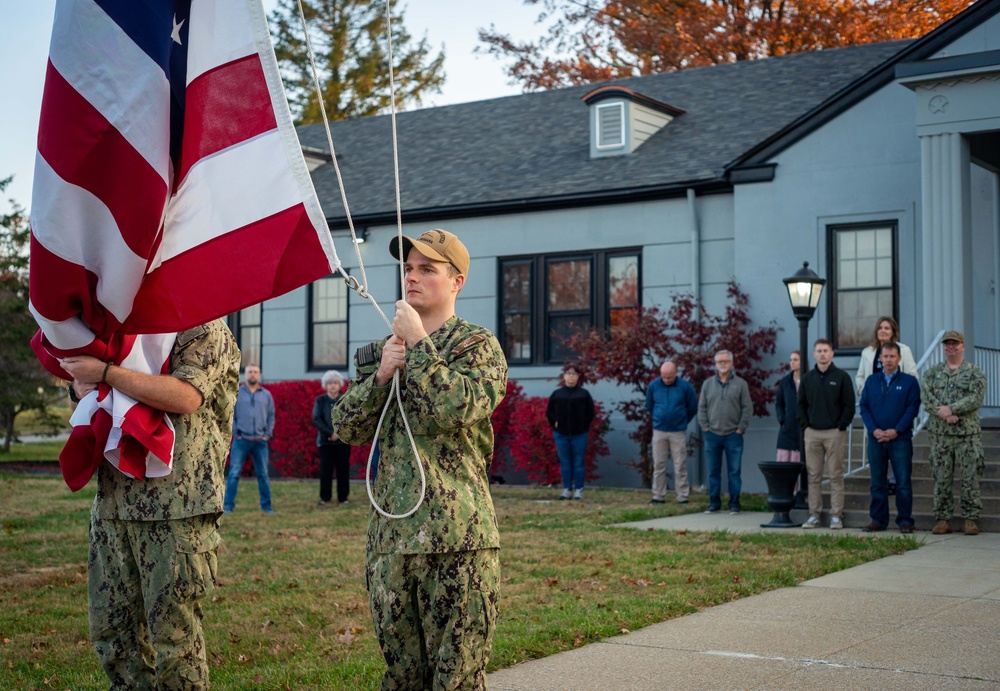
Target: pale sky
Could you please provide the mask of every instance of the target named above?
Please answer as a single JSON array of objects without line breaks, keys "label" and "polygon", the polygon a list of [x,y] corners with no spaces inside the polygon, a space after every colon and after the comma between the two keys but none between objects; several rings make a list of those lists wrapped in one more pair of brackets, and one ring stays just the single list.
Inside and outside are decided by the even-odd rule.
[{"label": "pale sky", "polygon": [[[488,56],[474,54],[473,50],[478,44],[478,29],[495,24],[497,29],[520,39],[529,39],[541,33],[541,29],[533,24],[539,8],[526,6],[519,0],[407,0],[404,12],[405,26],[415,41],[426,34],[436,54],[444,44],[446,81],[441,95],[425,99],[425,106],[441,105],[480,100],[518,93],[520,88],[508,84],[500,62]],[[55,0],[4,0],[4,30],[0,48],[0,78],[7,105],[0,108],[0,180],[14,173],[14,180],[0,200],[0,211],[8,210],[7,198],[14,198],[23,207],[30,208],[30,200],[38,121]],[[268,14],[276,6],[276,0],[263,0]]]}]

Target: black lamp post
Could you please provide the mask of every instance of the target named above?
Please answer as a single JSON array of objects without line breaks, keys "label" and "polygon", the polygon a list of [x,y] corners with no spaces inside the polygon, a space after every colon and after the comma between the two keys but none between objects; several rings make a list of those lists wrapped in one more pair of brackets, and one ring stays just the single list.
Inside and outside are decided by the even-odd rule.
[{"label": "black lamp post", "polygon": [[[808,325],[818,305],[826,281],[809,268],[808,262],[804,262],[803,267],[790,277],[783,279],[787,289],[793,313],[800,323],[800,372],[803,377],[808,370]],[[807,494],[807,472],[805,468],[805,454],[804,431],[800,431],[800,453],[803,466],[800,482],[800,489],[797,495],[796,508],[806,508],[805,501]]]}]

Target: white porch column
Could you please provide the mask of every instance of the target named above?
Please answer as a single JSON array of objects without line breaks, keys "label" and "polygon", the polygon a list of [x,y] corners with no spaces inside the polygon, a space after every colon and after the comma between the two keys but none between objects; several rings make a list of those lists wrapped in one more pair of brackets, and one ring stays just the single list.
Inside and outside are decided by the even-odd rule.
[{"label": "white porch column", "polygon": [[968,141],[958,132],[920,136],[922,156],[922,256],[923,348],[941,329],[955,329],[963,332],[970,347],[974,341],[971,260],[972,252],[971,241],[970,156]]}]

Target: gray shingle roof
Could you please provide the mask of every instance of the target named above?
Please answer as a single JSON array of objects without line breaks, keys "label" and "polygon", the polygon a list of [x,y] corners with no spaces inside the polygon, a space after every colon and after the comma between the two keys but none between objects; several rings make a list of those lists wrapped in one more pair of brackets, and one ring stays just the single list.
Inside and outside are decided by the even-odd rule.
[{"label": "gray shingle roof", "polygon": [[[397,117],[399,142],[402,205],[405,214],[442,213],[454,208],[501,207],[569,197],[582,198],[615,192],[721,182],[724,167],[901,51],[912,41],[899,41],[806,53],[620,80],[615,82],[686,111],[628,156],[589,158],[589,114],[581,97],[596,87],[591,85],[400,113]],[[352,213],[358,219],[394,216],[391,133],[388,115],[332,123],[332,131]],[[314,170],[313,179],[325,211],[335,226],[344,214],[332,164]],[[298,129],[303,146],[328,150],[322,125],[309,125]]]}]

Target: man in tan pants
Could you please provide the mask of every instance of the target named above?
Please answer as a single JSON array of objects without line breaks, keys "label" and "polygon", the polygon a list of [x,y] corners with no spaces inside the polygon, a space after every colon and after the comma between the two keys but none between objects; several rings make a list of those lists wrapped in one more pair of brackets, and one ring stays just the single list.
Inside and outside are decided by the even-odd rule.
[{"label": "man in tan pants", "polygon": [[855,409],[854,385],[851,376],[833,364],[834,351],[829,340],[817,339],[814,345],[814,357],[817,365],[802,377],[797,406],[799,424],[805,428],[805,456],[808,478],[809,518],[802,528],[816,528],[821,526],[820,518],[822,507],[821,483],[825,469],[830,479],[831,496],[830,529],[843,528],[844,488],[844,457],[847,428],[853,420]]},{"label": "man in tan pants", "polygon": [[661,364],[660,376],[648,386],[646,394],[646,406],[652,418],[653,431],[652,436],[653,467],[651,504],[664,504],[667,487],[667,458],[672,455],[676,497],[679,504],[688,504],[689,486],[687,474],[687,455],[686,430],[690,421],[697,415],[698,399],[691,384],[679,376],[674,362],[667,361]]}]

